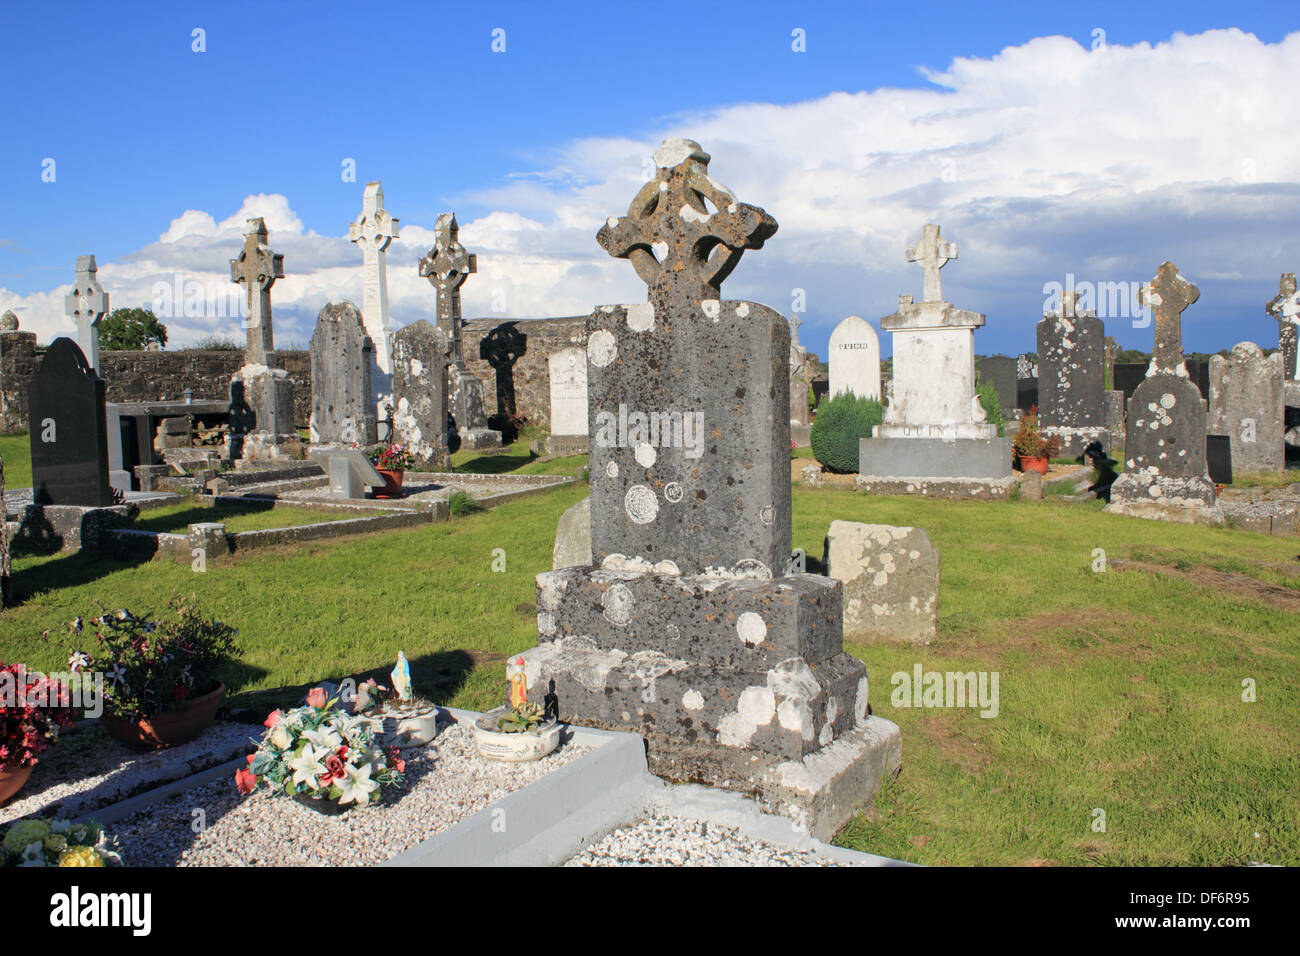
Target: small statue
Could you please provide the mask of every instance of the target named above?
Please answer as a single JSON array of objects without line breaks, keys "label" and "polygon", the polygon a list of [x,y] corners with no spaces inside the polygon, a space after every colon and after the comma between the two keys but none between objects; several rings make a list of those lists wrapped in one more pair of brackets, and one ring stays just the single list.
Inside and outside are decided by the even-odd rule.
[{"label": "small statue", "polygon": [[409,664],[403,650],[399,652],[397,662],[395,667],[391,673],[394,688],[401,702],[408,702],[412,700],[412,688]]},{"label": "small statue", "polygon": [[558,697],[555,691],[555,682],[552,678],[549,682],[549,688],[543,699],[544,709],[544,720],[558,722],[559,720],[558,707]]},{"label": "small statue", "polygon": [[527,702],[527,681],[525,672],[524,659],[519,655],[507,668],[506,676],[511,686],[510,693],[510,708],[515,709]]}]

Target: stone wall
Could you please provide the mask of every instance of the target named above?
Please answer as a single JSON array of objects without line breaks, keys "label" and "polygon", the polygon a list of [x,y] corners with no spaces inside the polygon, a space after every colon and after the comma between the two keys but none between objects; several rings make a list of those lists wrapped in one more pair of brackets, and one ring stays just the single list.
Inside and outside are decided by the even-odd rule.
[{"label": "stone wall", "polygon": [[[244,352],[231,350],[180,350],[176,351],[103,351],[100,356],[102,377],[107,381],[107,401],[112,402],[183,401],[185,388],[191,389],[193,399],[218,400],[229,397],[229,380],[244,363]],[[18,332],[0,335],[0,433],[24,432],[28,428],[27,396],[28,384],[46,350],[36,347],[34,334]],[[275,366],[286,370],[295,381],[295,424],[305,427],[309,418],[311,402],[310,361],[307,351],[280,351],[275,354]]]},{"label": "stone wall", "polygon": [[515,411],[527,418],[529,423],[549,427],[550,413],[549,357],[554,353],[571,346],[586,348],[586,316],[501,320],[493,318],[480,318],[467,321],[462,332],[464,356],[471,372],[483,382],[489,420],[508,411],[512,392]]}]

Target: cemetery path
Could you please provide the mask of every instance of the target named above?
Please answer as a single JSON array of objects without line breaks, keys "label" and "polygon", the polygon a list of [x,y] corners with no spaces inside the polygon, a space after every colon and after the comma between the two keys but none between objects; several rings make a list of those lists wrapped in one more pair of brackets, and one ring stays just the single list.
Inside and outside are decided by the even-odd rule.
[{"label": "cemetery path", "polygon": [[1262,581],[1248,576],[1202,567],[1184,569],[1128,559],[1110,559],[1110,567],[1123,571],[1139,571],[1186,581],[1201,587],[1221,593],[1226,593],[1261,602],[1281,611],[1300,613],[1300,591]]}]

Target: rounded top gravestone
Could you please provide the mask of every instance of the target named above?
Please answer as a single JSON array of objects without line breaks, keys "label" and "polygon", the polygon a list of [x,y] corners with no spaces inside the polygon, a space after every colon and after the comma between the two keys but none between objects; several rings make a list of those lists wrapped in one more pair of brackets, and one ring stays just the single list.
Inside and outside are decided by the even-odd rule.
[{"label": "rounded top gravestone", "polygon": [[10,332],[19,330],[19,321],[17,315],[11,310],[6,310],[0,318],[0,332]]},{"label": "rounded top gravestone", "polygon": [[831,396],[845,392],[861,397],[879,400],[881,394],[880,347],[877,333],[867,321],[857,316],[849,316],[839,323],[832,332],[829,343],[829,391]]}]

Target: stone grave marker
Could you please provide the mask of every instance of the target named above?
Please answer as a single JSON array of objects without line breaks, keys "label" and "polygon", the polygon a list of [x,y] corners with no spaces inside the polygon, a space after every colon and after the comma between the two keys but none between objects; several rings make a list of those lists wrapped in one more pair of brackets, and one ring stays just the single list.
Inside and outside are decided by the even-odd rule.
[{"label": "stone grave marker", "polygon": [[1266,304],[1266,311],[1278,321],[1279,327],[1278,349],[1283,356],[1284,379],[1288,382],[1300,381],[1300,349],[1297,344],[1300,327],[1300,295],[1297,291],[1296,277],[1294,273],[1286,273],[1281,275],[1278,294]]},{"label": "stone grave marker", "polygon": [[312,372],[312,409],[310,423],[310,435],[312,444],[375,444],[377,429],[375,406],[372,400],[371,379],[373,344],[365,330],[361,314],[353,302],[330,302],[321,310],[309,347]]},{"label": "stone grave marker", "polygon": [[791,436],[798,446],[805,447],[809,444],[811,420],[808,377],[810,370],[807,351],[798,340],[798,330],[803,321],[796,314],[791,316],[789,322],[791,329],[790,372],[790,414]]},{"label": "stone grave marker", "polygon": [[381,182],[371,182],[366,185],[363,195],[363,210],[349,228],[350,241],[357,245],[363,253],[363,298],[362,313],[366,329],[375,347],[375,360],[378,368],[386,375],[392,373],[391,338],[394,332],[389,312],[386,277],[386,251],[393,239],[399,237],[399,221],[384,208],[384,197]]},{"label": "stone grave marker", "polygon": [[548,360],[550,392],[550,434],[546,443],[547,453],[555,456],[581,454],[588,452],[588,366],[586,349],[569,347],[552,354]]},{"label": "stone grave marker", "polygon": [[231,281],[245,286],[247,313],[246,323],[247,339],[245,365],[267,366],[274,351],[271,300],[270,291],[276,279],[283,278],[283,255],[271,251],[268,244],[268,232],[264,218],[248,218],[243,233],[246,242],[238,257],[230,260]]},{"label": "stone grave marker", "polygon": [[1017,388],[1016,359],[1008,356],[999,355],[977,358],[977,378],[979,386],[987,383],[991,384],[998,397],[999,406],[1008,420],[1012,419],[1017,408]]},{"label": "stone grave marker", "polygon": [[822,576],[790,573],[789,332],[784,317],[761,303],[722,300],[719,286],[746,250],[761,248],[777,224],[764,210],[741,202],[708,175],[709,155],[689,140],[667,140],[655,154],[658,175],[637,193],[626,216],[610,218],[596,237],[607,253],[630,261],[649,289],[646,303],[597,307],[588,320],[591,565],[546,572],[538,576],[538,647],[524,654],[528,686],[547,687],[554,680],[563,720],[635,731],[647,737],[651,769],[672,779],[708,782],[755,794],[762,807],[800,820],[814,836],[829,836],[867,800],[899,759],[897,726],[868,714],[865,666],[842,651],[840,584]]},{"label": "stone grave marker", "polygon": [[880,346],[876,331],[867,321],[857,316],[849,316],[840,322],[832,332],[829,342],[829,388],[831,397],[846,392],[864,398],[879,400],[881,396]]},{"label": "stone grave marker", "polygon": [[1216,490],[1207,473],[1206,456],[1207,415],[1199,391],[1189,378],[1181,347],[1181,312],[1199,299],[1199,289],[1180,275],[1175,264],[1167,261],[1161,265],[1154,279],[1139,291],[1140,304],[1151,307],[1154,317],[1154,353],[1145,379],[1136,387],[1128,404],[1125,450],[1125,469],[1112,486],[1108,511],[1143,517],[1194,523],[1222,524],[1222,512],[1217,503]]},{"label": "stone grave marker", "polygon": [[420,275],[427,278],[435,290],[437,306],[437,325],[449,338],[452,349],[451,362],[448,371],[448,388],[451,410],[463,447],[476,449],[495,448],[501,446],[501,432],[487,428],[487,414],[482,383],[469,370],[463,355],[462,328],[461,287],[469,276],[477,272],[477,256],[468,253],[459,240],[459,228],[454,213],[444,213],[435,221],[436,242],[419,262]]},{"label": "stone grave marker", "polygon": [[106,507],[114,504],[108,469],[108,441],[105,405],[105,382],[97,376],[77,344],[67,337],[59,337],[47,349],[29,387],[30,426],[29,430],[34,503],[38,505],[71,505],[89,507]]},{"label": "stone grave marker", "polygon": [[941,573],[940,555],[924,529],[834,520],[831,524],[825,542],[824,562],[829,576],[843,583],[844,637],[860,643],[892,642],[930,644],[937,634],[937,614]]},{"label": "stone grave marker", "polygon": [[1261,349],[1250,341],[1235,345],[1228,359],[1215,354],[1210,360],[1210,403],[1209,428],[1211,433],[1229,436],[1233,469],[1238,472],[1281,471],[1285,469],[1283,353],[1277,351],[1266,357]]},{"label": "stone grave marker", "polygon": [[97,278],[97,265],[94,255],[84,255],[77,258],[75,278],[72,291],[65,297],[65,310],[76,326],[78,344],[91,369],[98,375],[100,366],[98,332],[98,327],[103,317],[109,310],[109,295],[105,293]]},{"label": "stone grave marker", "polygon": [[396,440],[405,443],[421,469],[438,471],[447,470],[451,464],[447,436],[447,368],[451,352],[451,342],[441,329],[426,320],[419,320],[398,330],[393,337],[393,369],[394,427]]},{"label": "stone grave marker", "polygon": [[1046,313],[1037,326],[1038,362],[1038,397],[1039,419],[1044,433],[1058,437],[1062,444],[1062,457],[1078,457],[1092,440],[1107,440],[1104,392],[1105,361],[1104,326],[1093,310],[1078,310],[1077,305],[1078,293],[1071,289],[1061,291],[1059,310]]},{"label": "stone grave marker", "polygon": [[911,295],[900,295],[898,311],[882,320],[882,327],[893,334],[893,398],[872,437],[861,439],[860,472],[854,486],[874,494],[916,494],[937,497],[1006,498],[1012,487],[1010,438],[999,438],[976,395],[973,332],[986,322],[983,314],[957,309],[942,299],[939,270],[957,255],[957,245],[941,239],[939,225],[925,225],[921,240],[907,249],[907,259],[923,267],[924,300],[915,304]]},{"label": "stone grave marker", "polygon": [[313,461],[320,465],[330,479],[329,489],[331,497],[347,499],[365,498],[365,488],[383,487],[386,482],[361,450],[353,448],[326,448],[313,448],[309,454]]}]

